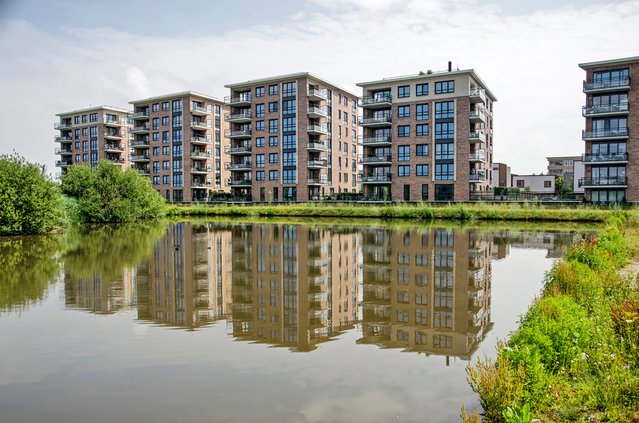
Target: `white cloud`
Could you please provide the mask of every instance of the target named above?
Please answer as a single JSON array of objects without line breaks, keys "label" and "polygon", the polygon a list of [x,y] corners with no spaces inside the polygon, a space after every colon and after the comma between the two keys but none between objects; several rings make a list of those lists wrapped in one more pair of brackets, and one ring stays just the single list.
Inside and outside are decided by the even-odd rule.
[{"label": "white cloud", "polygon": [[519,16],[504,16],[497,6],[470,0],[445,1],[333,0],[310,0],[321,8],[289,11],[292,18],[287,26],[242,27],[238,20],[237,29],[224,34],[192,33],[176,37],[145,37],[109,28],[80,29],[66,27],[53,32],[45,32],[24,21],[4,21],[0,36],[0,54],[7,59],[0,68],[0,90],[5,101],[0,106],[0,115],[5,123],[0,130],[0,151],[15,149],[31,159],[46,163],[50,169],[54,161],[53,122],[55,113],[90,105],[105,104],[126,107],[129,100],[189,89],[221,97],[225,95],[224,84],[282,73],[310,71],[358,93],[355,82],[445,68],[449,59],[460,68],[474,68],[499,98],[495,111],[495,160],[508,162],[517,173],[539,172],[545,169],[545,155],[581,154],[584,147],[579,135],[584,123],[579,113],[584,100],[580,84],[585,73],[576,66],[580,62],[630,56],[639,50],[636,28],[639,21],[639,1],[617,2],[583,8],[566,7]]}]

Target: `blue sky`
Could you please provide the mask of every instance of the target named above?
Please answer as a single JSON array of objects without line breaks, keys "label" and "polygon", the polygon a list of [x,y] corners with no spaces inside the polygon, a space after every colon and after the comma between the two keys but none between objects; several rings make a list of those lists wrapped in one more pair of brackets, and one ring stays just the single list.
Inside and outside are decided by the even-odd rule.
[{"label": "blue sky", "polygon": [[120,2],[21,0],[0,0],[0,53],[4,59],[0,69],[0,115],[5,124],[0,127],[0,153],[14,150],[54,171],[54,129],[55,113],[100,104],[127,107],[130,100],[189,89],[220,97],[227,95],[224,84],[285,73],[309,71],[359,93],[356,82],[445,68],[449,59],[460,68],[474,68],[500,99],[495,106],[495,160],[508,163],[517,174],[545,171],[545,156],[583,153],[581,107],[585,101],[580,86],[585,73],[576,65],[581,62],[639,55],[639,1],[583,1],[377,0],[308,0],[175,2],[165,0]]}]

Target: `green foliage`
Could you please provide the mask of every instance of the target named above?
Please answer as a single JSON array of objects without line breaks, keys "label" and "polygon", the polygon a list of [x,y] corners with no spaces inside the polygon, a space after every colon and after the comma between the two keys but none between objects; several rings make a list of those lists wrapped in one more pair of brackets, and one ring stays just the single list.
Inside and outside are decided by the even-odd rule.
[{"label": "green foliage", "polygon": [[557,177],[555,183],[555,193],[558,195],[568,195],[573,193],[572,178],[567,181],[566,181],[563,175]]},{"label": "green foliage", "polygon": [[503,413],[504,423],[529,423],[533,422],[533,415],[529,405],[527,403],[521,407],[515,406],[506,408]]},{"label": "green foliage", "polygon": [[0,235],[37,234],[47,233],[62,223],[61,198],[59,191],[54,183],[48,180],[44,172],[44,167],[26,161],[22,156],[14,155],[0,155]]},{"label": "green foliage", "polygon": [[165,204],[163,198],[151,186],[148,180],[130,168],[124,172],[117,166],[102,160],[95,169],[85,166],[74,165],[69,167],[67,173],[62,176],[62,193],[77,200],[77,210],[72,202],[65,203],[74,207],[66,213],[79,219],[80,222],[101,222],[108,223],[152,219],[162,216],[165,212]]},{"label": "green foliage", "polygon": [[60,237],[56,236],[23,236],[21,237],[0,237],[0,294],[0,311],[15,309],[23,309],[30,304],[41,300],[50,284],[54,281],[60,269],[58,256],[62,245]]}]

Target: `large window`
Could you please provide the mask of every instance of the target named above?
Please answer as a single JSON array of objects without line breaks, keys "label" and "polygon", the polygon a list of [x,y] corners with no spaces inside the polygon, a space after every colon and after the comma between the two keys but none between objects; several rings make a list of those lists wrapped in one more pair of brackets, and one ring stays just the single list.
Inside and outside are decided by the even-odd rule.
[{"label": "large window", "polygon": [[437,122],[435,125],[435,139],[437,140],[446,139],[450,139],[454,138],[455,127],[453,122]]},{"label": "large window", "polygon": [[410,146],[408,145],[401,145],[399,146],[398,147],[398,161],[402,162],[405,161],[409,161],[410,159]]},{"label": "large window", "polygon": [[629,73],[628,68],[624,68],[626,69],[621,69],[605,71],[601,71],[593,72],[593,82],[605,83],[608,82],[619,82],[624,81],[629,78]]},{"label": "large window", "polygon": [[409,97],[410,95],[410,86],[408,85],[404,86],[399,86],[398,88],[398,92],[397,94],[398,98],[402,98]]},{"label": "large window", "polygon": [[416,119],[419,120],[428,120],[429,110],[429,104],[417,104],[416,107]]},{"label": "large window", "polygon": [[435,103],[435,119],[454,118],[454,101],[447,101],[445,102],[439,102]]},{"label": "large window", "polygon": [[286,100],[282,102],[282,113],[285,114],[294,114],[296,111],[296,104],[295,100]]},{"label": "large window", "polygon": [[264,166],[264,154],[257,154],[256,157],[256,167],[259,168],[263,168]]},{"label": "large window", "polygon": [[453,160],[455,151],[454,150],[454,143],[441,143],[435,145],[435,160]]},{"label": "large window", "polygon": [[[296,177],[296,170],[283,170],[283,178],[282,182],[285,184],[294,184],[297,182]],[[284,192],[286,192],[286,188],[285,187]]]},{"label": "large window", "polygon": [[416,84],[416,95],[419,96],[427,96],[429,91],[429,87],[428,83],[424,83],[420,84]]},{"label": "large window", "polygon": [[259,104],[256,104],[255,108],[256,110],[256,118],[263,118],[265,114],[265,110],[263,102]]},{"label": "large window", "polygon": [[296,148],[296,135],[284,135],[283,138],[283,146],[281,146],[285,149],[292,149]]},{"label": "large window", "polygon": [[447,81],[435,82],[435,94],[455,93],[455,82],[454,80],[451,80]]},{"label": "large window", "polygon": [[282,128],[283,132],[295,132],[296,130],[296,118],[290,117],[288,118],[283,118],[283,126]]},{"label": "large window", "polygon": [[295,96],[296,92],[296,83],[294,82],[285,82],[287,83],[282,83],[282,94],[284,97],[291,96]]},{"label": "large window", "polygon": [[296,164],[296,153],[294,152],[284,152],[283,155],[283,166],[295,166]]},{"label": "large window", "polygon": [[269,122],[269,133],[277,133],[278,131],[278,120],[276,119],[270,119]]},{"label": "large window", "polygon": [[454,164],[435,164],[435,180],[454,180]]}]

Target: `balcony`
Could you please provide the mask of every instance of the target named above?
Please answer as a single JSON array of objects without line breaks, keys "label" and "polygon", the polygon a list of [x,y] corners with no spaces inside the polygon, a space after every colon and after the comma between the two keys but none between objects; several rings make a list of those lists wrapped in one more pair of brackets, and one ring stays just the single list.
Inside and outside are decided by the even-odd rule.
[{"label": "balcony", "polygon": [[124,147],[123,145],[109,144],[105,144],[105,149],[104,147],[105,152],[114,153],[120,153],[124,151]]},{"label": "balcony", "polygon": [[582,131],[582,138],[584,141],[595,140],[605,140],[624,139],[628,139],[628,128],[618,128],[616,129],[603,130],[589,131]]},{"label": "balcony", "polygon": [[251,146],[249,145],[238,145],[240,146],[235,146],[228,148],[228,146],[225,150],[225,153],[233,155],[244,155],[251,154]]},{"label": "balcony", "polygon": [[328,134],[328,129],[326,125],[313,124],[309,124],[307,128],[307,133],[311,135],[324,135]]},{"label": "balcony", "polygon": [[150,160],[150,156],[147,154],[143,154],[141,155],[136,155],[132,156],[131,161],[134,162],[149,162]]},{"label": "balcony", "polygon": [[475,90],[470,90],[469,94],[470,102],[473,103],[485,103],[486,101],[486,91],[483,89],[473,89]]},{"label": "balcony", "polygon": [[244,171],[251,170],[252,168],[252,162],[248,161],[247,162],[229,163],[227,163],[225,167],[227,170],[236,171]]},{"label": "balcony", "polygon": [[54,139],[55,142],[65,143],[66,142],[72,142],[73,140],[74,139],[70,136],[55,136]]},{"label": "balcony", "polygon": [[597,188],[601,187],[608,188],[620,188],[627,187],[627,177],[618,177],[616,178],[579,178],[578,183],[579,187],[590,188]]},{"label": "balcony", "polygon": [[476,142],[480,142],[485,143],[486,141],[486,134],[484,130],[478,130],[470,132],[469,136],[469,140],[471,143]]},{"label": "balcony", "polygon": [[73,151],[70,149],[60,148],[56,148],[55,150],[55,154],[64,156],[65,155],[72,155]]},{"label": "balcony", "polygon": [[104,134],[104,138],[107,139],[121,139],[125,137],[125,133],[123,132],[118,132],[107,132]]},{"label": "balcony", "polygon": [[322,90],[315,88],[311,87],[308,89],[308,93],[307,95],[310,100],[317,101],[328,100],[328,94],[326,90]]},{"label": "balcony", "polygon": [[192,136],[190,140],[191,144],[202,145],[212,144],[212,137],[210,136],[203,137],[201,136]]},{"label": "balcony", "polygon": [[65,168],[72,165],[72,161],[70,160],[59,160],[58,162],[57,160],[55,164],[57,168],[58,167]]},{"label": "balcony", "polygon": [[212,109],[211,106],[204,107],[202,106],[196,105],[192,105],[191,108],[191,113],[194,115],[200,116],[204,116],[212,113]]},{"label": "balcony", "polygon": [[310,159],[309,158],[307,167],[311,169],[317,169],[326,168],[327,166],[327,160],[325,159]]},{"label": "balcony", "polygon": [[107,162],[108,161],[113,164],[118,165],[124,165],[126,161],[125,160],[124,158],[107,158]]},{"label": "balcony", "polygon": [[612,79],[604,81],[583,81],[583,93],[593,93],[613,91],[617,91],[628,90],[630,87],[630,77],[626,78],[620,79]]},{"label": "balcony", "polygon": [[582,154],[582,161],[587,164],[613,164],[628,163],[628,153],[621,153],[619,154]]},{"label": "balcony", "polygon": [[591,106],[583,106],[582,111],[582,116],[587,117],[600,117],[612,115],[627,115],[629,111],[628,103],[622,103],[618,104],[599,105]]},{"label": "balcony", "polygon": [[243,111],[233,114],[226,114],[225,117],[226,121],[232,123],[246,123],[251,121],[252,117],[252,115],[251,110],[243,110]]},{"label": "balcony", "polygon": [[228,181],[228,185],[232,187],[251,187],[252,183],[251,179],[231,179]]},{"label": "balcony", "polygon": [[307,110],[307,113],[308,117],[313,118],[326,118],[328,115],[328,109],[325,107],[310,106]]},{"label": "balcony", "polygon": [[138,168],[136,169],[140,175],[145,176],[149,176],[150,174],[150,168],[146,167],[142,167],[144,168]]},{"label": "balcony", "polygon": [[384,115],[382,116],[372,117],[366,118],[360,117],[358,120],[359,125],[365,127],[386,127],[391,126],[392,118],[390,115]]},{"label": "balcony", "polygon": [[106,125],[115,126],[121,126],[126,124],[127,123],[126,119],[114,118],[104,117],[102,122]]},{"label": "balcony", "polygon": [[390,135],[386,136],[382,136],[366,137],[361,139],[361,144],[365,146],[384,146],[391,145],[392,143],[392,139]]},{"label": "balcony", "polygon": [[235,96],[227,96],[224,101],[227,105],[240,107],[241,106],[250,106],[252,101],[252,95],[249,91]]},{"label": "balcony", "polygon": [[325,176],[323,176],[319,178],[308,178],[307,183],[307,185],[323,185],[327,183],[327,177]]},{"label": "balcony", "polygon": [[376,109],[377,108],[390,108],[392,104],[392,95],[389,93],[385,94],[381,94],[364,97],[359,101],[359,105],[364,108]]},{"label": "balcony", "polygon": [[485,151],[483,150],[478,150],[469,155],[469,160],[472,162],[484,162],[485,160]]},{"label": "balcony", "polygon": [[192,174],[206,174],[211,172],[212,170],[212,166],[192,166],[191,171]]},{"label": "balcony", "polygon": [[308,151],[313,152],[322,152],[327,151],[327,145],[323,142],[309,142],[307,146]]},{"label": "balcony", "polygon": [[473,174],[472,170],[469,176],[469,181],[472,182],[482,182],[486,181],[486,175],[484,171],[475,171]]},{"label": "balcony", "polygon": [[146,140],[136,140],[132,142],[132,146],[135,148],[149,148],[149,143],[148,139]]},{"label": "balcony", "polygon": [[211,122],[193,120],[191,123],[190,127],[194,129],[205,130],[213,128]]},{"label": "balcony", "polygon": [[150,124],[146,123],[144,125],[138,126],[133,127],[132,132],[135,134],[140,134],[149,133],[149,125]]},{"label": "balcony", "polygon": [[368,156],[364,157],[361,159],[361,163],[365,165],[379,164],[383,164],[387,165],[392,163],[392,159],[391,155],[381,155],[379,156],[375,155],[371,155],[373,156]]},{"label": "balcony", "polygon": [[225,136],[232,139],[243,139],[250,138],[252,133],[251,129],[237,129],[235,130],[229,130],[225,131]]},{"label": "balcony", "polygon": [[195,151],[191,152],[191,158],[197,160],[205,160],[211,158],[211,152],[203,151]]},{"label": "balcony", "polygon": [[212,182],[209,180],[205,181],[194,181],[191,183],[191,187],[194,188],[199,188],[197,189],[212,187]]},{"label": "balcony", "polygon": [[137,112],[131,115],[130,116],[131,119],[136,120],[148,120],[149,118],[149,111],[147,110],[145,111]]},{"label": "balcony", "polygon": [[480,109],[474,109],[476,110],[471,110],[469,113],[469,118],[472,123],[485,123],[486,121],[486,115],[484,111]]},{"label": "balcony", "polygon": [[71,121],[62,121],[60,122],[55,122],[54,125],[54,129],[59,130],[68,130],[72,129],[72,125]]},{"label": "balcony", "polygon": [[391,174],[386,174],[382,175],[364,175],[360,177],[360,182],[364,184],[390,184],[391,182]]}]

